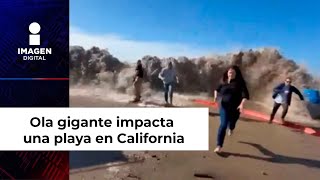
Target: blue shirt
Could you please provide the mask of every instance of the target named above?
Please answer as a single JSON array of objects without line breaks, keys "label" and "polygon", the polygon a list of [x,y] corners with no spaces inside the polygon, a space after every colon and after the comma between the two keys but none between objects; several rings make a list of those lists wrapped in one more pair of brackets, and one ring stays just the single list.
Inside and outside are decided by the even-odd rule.
[{"label": "blue shirt", "polygon": [[301,100],[304,100],[304,98],[303,96],[298,89],[294,86],[290,85],[286,86],[285,83],[282,83],[280,84],[274,88],[273,98],[277,98],[276,97],[278,94],[282,96],[283,99],[284,97],[284,101],[283,102],[289,105],[291,104],[292,93],[294,93],[298,95]]},{"label": "blue shirt", "polygon": [[289,97],[290,87],[289,85],[285,85],[283,88],[282,92],[281,93],[281,97],[282,95],[283,102],[288,102]]},{"label": "blue shirt", "polygon": [[162,70],[159,75],[159,78],[166,84],[172,83],[176,82],[176,72],[173,68],[169,69],[170,68],[166,68],[162,69]]}]

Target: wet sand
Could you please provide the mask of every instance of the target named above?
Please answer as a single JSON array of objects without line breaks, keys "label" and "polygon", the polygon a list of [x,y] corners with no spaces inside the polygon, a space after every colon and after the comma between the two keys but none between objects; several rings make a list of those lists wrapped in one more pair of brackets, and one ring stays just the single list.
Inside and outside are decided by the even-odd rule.
[{"label": "wet sand", "polygon": [[[218,155],[213,152],[216,140],[216,135],[219,124],[219,118],[216,113],[212,110],[210,114],[210,151],[196,152],[115,152],[99,152],[100,159],[95,153],[89,152],[78,153],[72,151],[70,168],[71,166],[70,180],[79,179],[80,180],[98,179],[159,180],[202,180],[213,179],[232,180],[237,179],[241,180],[272,179],[282,179],[299,180],[303,179],[312,180],[316,180],[320,179],[320,153],[319,148],[320,143],[319,138],[294,131],[288,128],[281,126],[247,120],[242,118],[238,123],[234,134],[230,137],[227,136],[225,142],[224,153]],[[71,96],[70,101],[70,106],[85,107],[108,107],[112,106],[123,107],[127,105],[93,99],[92,98]],[[195,177],[195,173],[214,177],[212,178],[203,178]],[[110,164],[119,162],[125,163],[115,165]]]}]

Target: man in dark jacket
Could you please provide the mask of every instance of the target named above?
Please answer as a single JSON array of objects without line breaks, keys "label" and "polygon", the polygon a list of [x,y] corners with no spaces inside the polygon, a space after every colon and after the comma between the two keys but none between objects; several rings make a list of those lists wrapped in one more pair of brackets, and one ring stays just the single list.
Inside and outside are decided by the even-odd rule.
[{"label": "man in dark jacket", "polygon": [[273,99],[275,100],[272,112],[270,116],[269,124],[270,122],[271,124],[277,111],[282,104],[283,109],[282,116],[281,114],[281,119],[282,123],[285,123],[284,119],[288,111],[289,107],[291,103],[292,93],[296,93],[303,102],[304,98],[300,91],[294,86],[291,84],[292,82],[291,78],[287,77],[289,78],[286,78],[285,82],[280,84],[274,88],[273,93]]},{"label": "man in dark jacket", "polygon": [[138,59],[137,64],[135,71],[136,71],[133,81],[133,82],[135,93],[135,99],[131,102],[139,102],[141,99],[141,95],[142,87],[144,72],[144,68],[142,66],[141,60],[139,60]]}]

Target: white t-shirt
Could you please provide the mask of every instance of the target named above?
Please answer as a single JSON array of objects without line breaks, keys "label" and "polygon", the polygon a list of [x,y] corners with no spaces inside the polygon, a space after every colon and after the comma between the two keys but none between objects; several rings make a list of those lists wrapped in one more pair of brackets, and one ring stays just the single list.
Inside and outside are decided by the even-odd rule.
[{"label": "white t-shirt", "polygon": [[279,93],[274,100],[276,103],[281,104],[283,103],[283,99],[281,95]]}]

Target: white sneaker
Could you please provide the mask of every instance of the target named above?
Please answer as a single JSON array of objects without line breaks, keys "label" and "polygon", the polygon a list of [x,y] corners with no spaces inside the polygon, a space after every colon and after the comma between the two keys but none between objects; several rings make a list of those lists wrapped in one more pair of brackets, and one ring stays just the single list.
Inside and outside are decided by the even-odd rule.
[{"label": "white sneaker", "polygon": [[229,128],[228,132],[228,136],[231,136],[233,134],[233,130],[230,130]]}]

